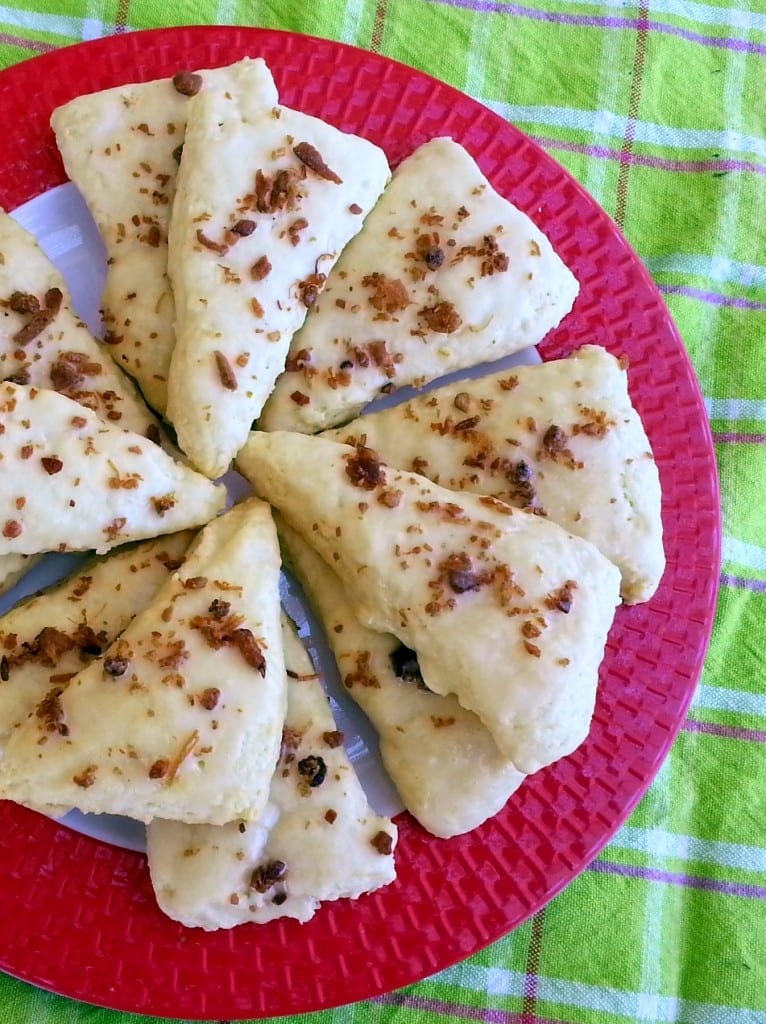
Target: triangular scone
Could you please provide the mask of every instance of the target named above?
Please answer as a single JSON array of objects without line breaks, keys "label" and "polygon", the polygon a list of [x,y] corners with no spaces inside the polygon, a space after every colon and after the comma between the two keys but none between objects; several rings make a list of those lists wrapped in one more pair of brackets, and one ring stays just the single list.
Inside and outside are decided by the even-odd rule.
[{"label": "triangular scone", "polygon": [[365,443],[390,464],[410,468],[447,488],[492,495],[516,507],[531,509],[595,544],[622,571],[622,598],[631,603],[649,599],[656,589],[664,569],[660,482],[649,441],[628,394],[626,366],[601,347],[585,346],[566,359],[528,366],[439,388],[396,407],[364,416],[325,435],[349,444]]},{"label": "triangular scone", "polygon": [[530,773],[575,749],[588,733],[606,637],[619,599],[620,572],[594,546],[554,524],[489,497],[449,491],[413,473],[386,468],[371,451],[297,433],[255,431],[238,459],[239,469],[338,575],[361,623],[377,631],[392,633],[417,654],[423,680],[434,693],[453,693],[465,708],[476,712],[501,750],[522,772]]},{"label": "triangular scone", "polygon": [[70,806],[85,812],[123,814],[146,822],[158,816],[183,821],[223,823],[238,818],[255,819],[263,810],[278,753],[286,703],[278,588],[280,559],[274,526],[267,506],[252,498],[209,524],[198,537],[182,565],[105,653],[72,679],[52,686],[28,720],[9,738],[0,768],[0,794],[23,804]]},{"label": "triangular scone", "polygon": [[0,385],[0,555],[95,549],[100,554],[117,545],[205,524],[223,508],[227,490],[174,460],[157,445],[140,435],[103,423],[96,414],[57,392],[6,383]]},{"label": "triangular scone", "polygon": [[90,408],[104,420],[144,435],[157,429],[157,421],[147,408],[134,385],[112,362],[71,307],[71,298],[63,278],[31,234],[6,213],[0,212],[0,379],[58,391]]},{"label": "triangular scone", "polygon": [[[132,384],[102,351],[84,323],[74,314],[65,282],[32,236],[11,217],[0,210],[0,380],[54,389],[94,410],[104,421],[146,435],[157,429],[156,422]],[[9,587],[33,565],[26,556],[0,555],[0,593]]]},{"label": "triangular scone", "polygon": [[226,928],[251,921],[262,923],[284,916],[307,922],[321,903],[345,897],[356,898],[392,881],[395,877],[394,850],[397,837],[396,825],[372,811],[345,750],[328,702],[307,653],[288,622],[283,617],[283,638],[287,676],[287,710],[281,753],[271,785],[268,804],[260,819],[250,823],[235,822],[219,827],[155,820],[147,829],[147,851],[152,880],[159,905],[165,913],[189,927]]},{"label": "triangular scone", "polygon": [[176,302],[176,345],[171,362],[167,414],[175,428],[180,446],[199,469],[213,478],[223,473],[244,441],[284,365],[292,335],[302,323],[343,247],[357,231],[388,180],[389,170],[384,153],[373,144],[299,112],[254,101],[252,91],[209,88],[190,102],[186,139],[170,229],[168,268]]},{"label": "triangular scone", "polygon": [[126,548],[82,566],[69,578],[20,604],[0,618],[0,758],[8,736],[18,729],[51,688],[64,683],[105,650],[143,607],[151,601],[170,573],[180,565],[194,534],[190,530]]},{"label": "triangular scone", "polygon": [[183,71],[172,79],[130,84],[76,98],[53,112],[51,123],[68,175],[83,195],[105,243],[108,257],[107,276],[102,299],[103,315],[113,358],[139,383],[150,405],[164,413],[167,397],[167,377],[174,340],[174,304],[167,276],[167,231],[184,137],[189,96],[197,89],[214,83],[236,89],[243,76],[259,101],[268,107],[277,102],[277,91],[264,61],[247,59],[229,67],[199,72],[200,78]]},{"label": "triangular scone", "polygon": [[338,578],[300,536],[277,515],[276,519],[286,567],[296,576],[324,628],[327,641],[337,661],[341,679],[352,698],[360,705],[378,732],[382,760],[407,809],[431,833],[445,838],[468,832],[496,813],[526,778],[503,755],[477,716],[461,707],[454,696],[440,696],[425,688],[414,652],[404,647],[395,636],[366,629],[358,620]]},{"label": "triangular scone", "polygon": [[547,238],[527,216],[495,192],[469,154],[451,139],[437,138],[420,147],[397,168],[389,185],[360,233],[345,250],[301,330],[292,341],[286,372],[279,379],[260,420],[260,427],[314,432],[349,420],[374,398],[407,385],[419,386],[448,372],[498,358],[539,342],[569,311],[578,292],[578,283],[556,254]]}]

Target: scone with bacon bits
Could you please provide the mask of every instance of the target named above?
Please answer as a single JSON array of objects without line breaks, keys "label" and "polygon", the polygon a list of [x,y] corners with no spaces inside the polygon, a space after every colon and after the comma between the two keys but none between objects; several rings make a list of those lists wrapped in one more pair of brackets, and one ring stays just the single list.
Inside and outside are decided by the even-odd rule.
[{"label": "scone with bacon bits", "polygon": [[362,443],[376,450],[384,462],[411,469],[448,488],[492,495],[512,505],[542,515],[595,544],[622,571],[622,597],[629,603],[647,600],[655,592],[664,569],[660,480],[648,439],[628,393],[627,367],[603,348],[589,345],[562,359],[447,385],[390,409],[366,415],[325,435],[349,444]]},{"label": "scone with bacon bits", "polygon": [[301,537],[277,515],[276,519],[286,567],[296,576],[323,628],[329,645],[336,658],[343,684],[371,721],[379,735],[381,758],[407,809],[430,832],[444,839],[471,830],[499,811],[525,778],[503,754],[477,716],[461,707],[455,696],[441,696],[426,689],[415,654],[390,633],[374,632],[361,624],[337,576]]},{"label": "scone with bacon bits", "polygon": [[287,107],[264,107],[244,85],[237,90],[206,88],[190,102],[185,145],[170,228],[169,271],[176,302],[176,344],[170,368],[168,416],[176,430],[180,446],[200,470],[213,478],[224,472],[244,441],[285,363],[291,337],[316,299],[341,249],[356,232],[388,180],[389,170],[384,153],[371,143]]},{"label": "scone with bacon bits", "polygon": [[179,163],[183,147],[189,98],[210,84],[237,90],[242,82],[252,92],[252,100],[272,107],[278,95],[269,71],[262,59],[247,59],[231,66],[194,73],[180,70],[173,78],[126,85],[78,97],[54,111],[50,121],[69,177],[82,194],[104,240],[108,256],[107,273],[102,302],[107,341],[115,361],[138,381],[146,398],[157,411],[164,412],[167,399],[167,379],[174,339],[174,303],[167,276],[167,234]]},{"label": "scone with bacon bits", "polygon": [[95,413],[58,392],[5,383],[0,386],[0,555],[93,549],[102,554],[116,545],[205,524],[223,508],[227,490],[174,460],[157,445],[139,435],[102,422]]},{"label": "scone with bacon bits", "polygon": [[283,639],[287,677],[287,709],[280,756],[271,784],[268,806],[256,822],[233,822],[219,827],[155,820],[147,829],[147,851],[153,886],[162,911],[187,926],[209,929],[227,928],[250,921],[262,923],[284,916],[307,922],[322,902],[358,897],[392,881],[395,877],[394,850],[398,831],[390,819],[378,816],[370,807],[349,759],[318,677],[305,650],[289,622],[283,616]]},{"label": "scone with bacon bits", "polygon": [[264,410],[261,427],[313,432],[347,421],[375,397],[407,385],[419,386],[448,372],[498,358],[538,342],[568,313],[578,292],[578,283],[554,251],[547,238],[526,215],[494,191],[470,155],[451,139],[437,138],[420,147],[396,169],[391,182],[359,235],[347,247],[313,307],[301,332],[293,339],[286,368]]},{"label": "scone with bacon bits", "polygon": [[478,715],[503,753],[521,771],[529,774],[575,749],[588,734],[606,637],[619,599],[619,571],[593,545],[554,524],[488,497],[449,491],[416,474],[384,467],[374,452],[295,432],[254,432],[238,459],[239,469],[338,575],[362,625],[392,634],[416,653],[424,683],[437,694],[454,694],[462,706]]},{"label": "scone with bacon bits", "polygon": [[63,686],[89,663],[101,655],[142,608],[150,603],[171,572],[179,567],[193,536],[190,530],[120,550],[83,566],[69,578],[18,605],[0,618],[0,759],[9,736],[18,730],[52,688]]},{"label": "scone with bacon bits", "polygon": [[105,653],[72,678],[53,684],[25,723],[10,736],[0,768],[0,795],[24,804],[70,806],[86,812],[123,814],[147,822],[158,816],[183,821],[221,824],[239,817],[249,821],[263,813],[278,752],[286,701],[278,590],[280,558],[270,510],[255,498],[234,508],[204,528],[183,563]]},{"label": "scone with bacon bits", "polygon": [[[84,323],[73,312],[65,282],[32,236],[11,217],[0,210],[0,380],[56,390],[93,410],[103,421],[152,437],[158,425],[132,384],[102,351]],[[21,555],[0,555],[0,592],[9,587],[30,567],[29,559]]]}]

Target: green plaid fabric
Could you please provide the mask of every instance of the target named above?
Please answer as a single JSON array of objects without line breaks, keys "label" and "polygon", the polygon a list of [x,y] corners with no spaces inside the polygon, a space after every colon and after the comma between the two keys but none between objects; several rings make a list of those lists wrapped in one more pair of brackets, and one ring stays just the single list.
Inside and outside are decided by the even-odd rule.
[{"label": "green plaid fabric", "polygon": [[[687,345],[702,384],[717,447],[724,509],[724,559],[717,621],[705,670],[687,721],[664,767],[637,810],[591,867],[529,923],[462,964],[393,994],[342,1009],[309,1015],[312,1023],[473,1020],[497,1024],[531,1024],[535,1022],[733,1024],[766,1021],[766,599],[766,365],[766,230],[766,4],[761,0],[292,0],[8,0],[0,6],[0,67],[70,43],[131,29],[192,23],[257,25],[322,35],[377,51],[448,81],[519,125],[571,171],[623,228],[662,291]],[[80,1005],[4,977],[0,979],[0,1021],[117,1023],[135,1018]]]}]

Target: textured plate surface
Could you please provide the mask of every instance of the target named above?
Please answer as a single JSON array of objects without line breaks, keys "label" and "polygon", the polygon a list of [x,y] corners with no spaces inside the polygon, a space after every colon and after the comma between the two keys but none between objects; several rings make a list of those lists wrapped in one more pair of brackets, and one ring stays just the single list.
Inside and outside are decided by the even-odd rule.
[{"label": "textured plate surface", "polygon": [[501,813],[467,836],[447,841],[433,839],[403,814],[395,884],[357,902],[343,901],[323,907],[311,923],[280,922],[212,934],[185,929],[163,917],[154,902],[143,856],[96,841],[7,802],[0,802],[0,969],[36,984],[82,1000],[145,1014],[204,1019],[281,1015],[333,1006],[400,987],[466,957],[525,920],[576,876],[599,851],[640,798],[667,753],[692,697],[707,646],[716,598],[720,545],[720,520],[715,462],[702,400],[685,350],[654,285],[612,222],[559,165],[506,122],[457,91],[404,66],[333,42],[262,30],[211,27],[119,35],[38,57],[1,73],[0,202],[9,210],[66,180],[48,124],[51,109],[76,95],[127,82],[166,76],[183,67],[221,66],[245,55],[264,57],[273,69],[283,102],[367,137],[384,148],[393,164],[435,134],[450,135],[468,148],[496,188],[528,213],[547,234],[582,286],[575,310],[540,348],[544,358],[558,357],[589,341],[630,357],[630,389],[653,445],[662,481],[667,573],[651,603],[619,610],[610,635],[591,736],[575,754],[528,780]]}]

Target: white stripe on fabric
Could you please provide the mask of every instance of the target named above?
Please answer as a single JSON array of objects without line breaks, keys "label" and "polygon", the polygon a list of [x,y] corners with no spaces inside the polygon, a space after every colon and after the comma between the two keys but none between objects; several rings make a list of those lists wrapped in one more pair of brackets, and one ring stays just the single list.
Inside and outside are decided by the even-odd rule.
[{"label": "white stripe on fabric", "polygon": [[[705,155],[722,154],[726,151],[766,158],[766,139],[753,136],[729,129],[711,130],[673,127],[637,120],[634,129],[634,138],[636,142],[678,149],[689,149],[711,151]],[[529,123],[559,125],[593,134],[610,135],[621,139],[624,135],[628,117],[604,110],[594,111],[562,106],[547,106],[508,104],[483,98],[483,103],[508,120],[518,123]]]},{"label": "white stripe on fabric", "polygon": [[[603,32],[602,37],[602,48],[597,101],[600,113],[607,117],[606,112],[618,105],[621,85],[621,76],[614,74],[614,68],[622,66],[621,53],[625,40],[624,34],[617,32]],[[599,203],[603,204],[606,197],[606,187],[607,177],[611,170],[609,162],[605,160],[588,160],[585,165],[586,171],[584,186]],[[604,128],[607,133],[611,133],[611,123]]]},{"label": "white stripe on fabric", "polygon": [[[653,16],[663,15],[681,18],[702,25],[730,26],[747,30],[766,31],[766,15],[738,9],[729,9],[715,7],[689,0],[653,0],[651,10]],[[602,0],[597,4],[592,5],[599,12],[604,9],[635,11],[635,0]],[[583,5],[582,0],[560,0],[561,3],[576,6],[581,9]]]},{"label": "white stripe on fabric", "polygon": [[467,68],[465,84],[465,91],[473,96],[481,96],[485,90],[487,61],[485,56],[488,51],[493,23],[488,17],[473,19],[470,42],[467,57]]},{"label": "white stripe on fabric", "polygon": [[663,858],[697,862],[728,868],[741,869],[756,872],[766,872],[766,852],[763,848],[714,840],[701,839],[683,834],[672,833],[661,829],[644,829],[626,825],[617,832],[607,848],[647,852],[652,859]]},{"label": "white stripe on fabric", "polygon": [[722,420],[733,422],[741,420],[766,420],[766,399],[713,398],[707,396],[704,400],[709,419]]},{"label": "white stripe on fabric", "polygon": [[644,262],[651,273],[676,272],[705,278],[709,281],[739,285],[745,287],[766,287],[766,266],[741,262],[717,256],[711,258],[700,254],[673,253],[660,257],[645,258]]},{"label": "white stripe on fabric", "polygon": [[352,45],[359,45],[362,20],[364,9],[364,0],[346,0],[345,7],[345,12],[340,34],[342,41]]},{"label": "white stripe on fabric", "polygon": [[743,541],[724,534],[722,540],[722,560],[759,572],[766,572],[766,548]]},{"label": "white stripe on fabric", "polygon": [[[638,1002],[637,1017],[640,1021],[654,1022],[658,1017],[658,1003],[662,986],[663,964],[658,952],[663,946],[663,939],[667,931],[674,926],[674,921],[666,922],[665,906],[669,891],[669,886],[649,883],[645,888],[643,937],[641,955],[641,991]],[[653,797],[665,804],[670,803],[670,760],[666,759],[655,778],[653,785]],[[643,853],[648,856],[647,833],[643,837]]]},{"label": "white stripe on fabric", "polygon": [[707,710],[730,711],[745,714],[766,716],[766,695],[752,693],[741,690],[699,684],[692,702],[693,707]]},{"label": "white stripe on fabric", "polygon": [[[639,1008],[646,994],[537,975],[537,997],[539,1001],[549,1002],[562,1007],[570,1006],[582,1010],[607,1013],[615,1017],[622,1017],[633,1024],[640,1019]],[[652,1024],[676,1024],[681,1021],[685,1024],[720,1024],[725,1019],[721,1016],[722,1006],[669,996],[658,995],[653,1001]],[[470,990],[485,990],[489,994],[500,997],[523,997],[526,978],[525,973],[494,967],[476,967],[475,969],[475,985],[471,983]],[[756,1024],[752,1010],[728,1007],[724,1008],[726,1024]],[[452,967],[432,977],[432,983],[443,983],[461,987],[457,968]]]},{"label": "white stripe on fabric", "polygon": [[22,29],[76,38],[94,38],[94,36],[84,36],[84,30],[86,26],[92,31],[94,26],[98,25],[98,36],[102,35],[104,30],[103,24],[95,19],[85,19],[26,11],[1,5],[0,10],[0,23]]}]

